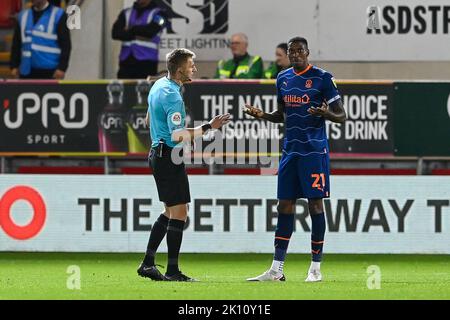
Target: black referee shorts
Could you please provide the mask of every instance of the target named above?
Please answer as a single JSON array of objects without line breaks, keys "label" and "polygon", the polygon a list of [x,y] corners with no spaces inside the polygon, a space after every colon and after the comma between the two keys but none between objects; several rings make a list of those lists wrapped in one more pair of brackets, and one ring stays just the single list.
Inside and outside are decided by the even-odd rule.
[{"label": "black referee shorts", "polygon": [[163,150],[161,153],[158,148],[151,148],[148,159],[150,168],[153,168],[153,174],[157,187],[159,198],[160,201],[164,202],[167,207],[171,207],[177,205],[189,203],[191,200],[188,179],[184,163],[178,164],[173,163],[171,156],[172,149],[165,144],[162,146]]}]

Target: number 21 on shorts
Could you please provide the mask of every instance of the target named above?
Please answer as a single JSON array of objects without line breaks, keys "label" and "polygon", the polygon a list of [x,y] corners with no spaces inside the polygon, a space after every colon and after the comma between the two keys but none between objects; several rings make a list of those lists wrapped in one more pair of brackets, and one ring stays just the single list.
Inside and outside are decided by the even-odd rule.
[{"label": "number 21 on shorts", "polygon": [[325,186],[325,174],[323,173],[319,173],[321,174],[311,174],[311,177],[316,180],[312,183],[312,188],[316,188],[321,191],[323,191],[323,189]]}]

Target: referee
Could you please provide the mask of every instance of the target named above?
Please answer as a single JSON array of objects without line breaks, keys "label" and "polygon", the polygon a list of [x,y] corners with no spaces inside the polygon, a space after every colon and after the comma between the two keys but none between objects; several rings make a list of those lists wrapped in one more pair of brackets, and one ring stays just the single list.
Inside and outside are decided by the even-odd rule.
[{"label": "referee", "polygon": [[[197,281],[181,273],[178,266],[178,257],[182,241],[182,237],[188,209],[187,204],[191,201],[190,196],[189,185],[184,163],[178,164],[178,161],[174,161],[182,151],[182,142],[190,141],[201,136],[209,129],[218,129],[229,122],[230,114],[216,116],[208,123],[195,128],[185,128],[185,119],[186,115],[184,103],[180,92],[183,84],[189,82],[197,70],[193,60],[196,54],[184,48],[178,48],[167,54],[166,60],[168,75],[156,81],[151,88],[148,99],[147,124],[150,117],[150,129],[152,140],[152,144],[149,156],[149,163],[152,168],[157,187],[159,198],[165,204],[165,212],[161,214],[153,225],[149,239],[146,254],[143,261],[137,271],[140,276],[149,278],[158,281]],[[155,265],[155,253],[167,232],[168,261],[167,270],[163,276]]]}]

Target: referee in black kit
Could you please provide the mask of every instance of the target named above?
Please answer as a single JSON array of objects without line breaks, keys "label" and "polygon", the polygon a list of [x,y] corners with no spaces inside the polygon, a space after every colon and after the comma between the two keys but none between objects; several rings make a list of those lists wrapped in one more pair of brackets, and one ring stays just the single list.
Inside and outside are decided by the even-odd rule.
[{"label": "referee in black kit", "polygon": [[[184,104],[180,90],[183,84],[192,81],[193,74],[197,71],[194,61],[195,54],[189,50],[182,48],[178,48],[167,54],[166,59],[168,75],[156,81],[151,88],[148,99],[147,123],[149,123],[152,140],[152,144],[149,156],[150,165],[153,169],[153,173],[156,183],[160,201],[164,202],[165,210],[153,225],[148,243],[146,254],[142,263],[137,271],[139,275],[158,281],[197,281],[181,273],[178,266],[178,257],[182,241],[182,237],[188,209],[187,204],[191,201],[190,196],[189,185],[184,163],[174,160],[182,154],[183,143],[201,136],[209,129],[218,129],[230,121],[230,114],[216,116],[208,123],[195,128],[185,128],[185,120],[186,114]],[[155,265],[155,253],[167,232],[168,262],[166,274],[162,275]]]}]

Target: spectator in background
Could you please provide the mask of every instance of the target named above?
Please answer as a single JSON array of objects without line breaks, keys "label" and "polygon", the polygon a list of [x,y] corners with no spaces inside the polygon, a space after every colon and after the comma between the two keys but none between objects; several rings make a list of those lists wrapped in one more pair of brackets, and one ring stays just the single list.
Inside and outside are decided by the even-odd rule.
[{"label": "spectator in background", "polygon": [[46,0],[32,0],[32,8],[21,11],[18,17],[18,22],[15,28],[11,53],[11,59],[10,64],[12,77],[27,79],[64,79],[69,62],[71,47],[70,33],[66,25],[67,19],[66,13],[60,8],[53,6]]},{"label": "spectator in background", "polygon": [[158,47],[160,40],[160,36],[167,23],[168,19],[166,13],[151,0],[136,0],[132,8],[126,8],[121,12],[113,26],[112,35],[113,39],[122,41],[122,47],[119,59],[120,61],[118,75],[118,79],[144,79],[149,75],[156,75],[158,64]]},{"label": "spectator in background", "polygon": [[289,59],[287,55],[287,43],[282,43],[277,46],[275,53],[276,58],[274,62],[271,63],[264,73],[265,78],[270,79],[276,79],[279,72],[288,68],[292,66],[291,65]]},{"label": "spectator in background", "polygon": [[229,60],[220,60],[217,67],[215,78],[226,79],[258,79],[263,78],[263,63],[260,56],[252,56],[247,52],[248,46],[248,39],[246,35],[242,33],[238,33],[233,35],[232,34],[230,46],[233,58]]}]

